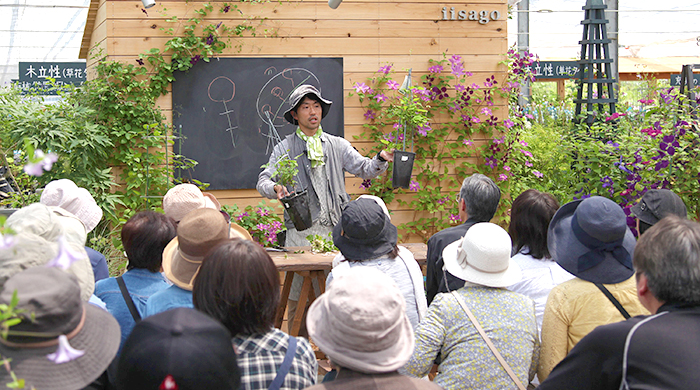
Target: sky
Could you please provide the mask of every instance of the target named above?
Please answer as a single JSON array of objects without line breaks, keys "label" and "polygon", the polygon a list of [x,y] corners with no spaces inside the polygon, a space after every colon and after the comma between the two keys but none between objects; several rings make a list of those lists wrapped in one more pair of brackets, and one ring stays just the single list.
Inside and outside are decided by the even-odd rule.
[{"label": "sky", "polygon": [[[90,0],[0,0],[0,86],[18,77],[18,62],[41,61],[77,61]],[[619,0],[620,56],[633,56],[645,58],[684,56],[696,56],[700,64],[700,8],[700,0],[671,0],[663,1],[641,0]],[[578,41],[583,37],[580,22],[584,17],[585,0],[530,0],[530,48],[542,59],[578,59],[580,47]],[[517,39],[516,14],[509,22],[508,31],[509,43],[514,44]]]}]

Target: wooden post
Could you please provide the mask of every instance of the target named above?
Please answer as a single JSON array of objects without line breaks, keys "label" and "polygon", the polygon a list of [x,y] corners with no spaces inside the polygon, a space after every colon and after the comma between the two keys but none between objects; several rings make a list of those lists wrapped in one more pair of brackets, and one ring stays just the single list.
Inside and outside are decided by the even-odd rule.
[{"label": "wooden post", "polygon": [[558,80],[557,81],[557,95],[560,101],[564,101],[566,96],[565,79],[560,79]]}]

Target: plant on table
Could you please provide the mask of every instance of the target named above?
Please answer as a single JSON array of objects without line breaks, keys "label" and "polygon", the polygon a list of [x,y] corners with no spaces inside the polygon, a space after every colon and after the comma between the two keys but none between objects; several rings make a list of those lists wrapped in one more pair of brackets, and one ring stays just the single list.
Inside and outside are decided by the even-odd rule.
[{"label": "plant on table", "polygon": [[263,200],[256,206],[248,206],[242,210],[236,205],[226,205],[222,206],[222,210],[226,211],[231,217],[231,221],[246,229],[259,244],[265,247],[279,247],[278,236],[284,229],[284,224],[274,208],[266,205]]}]

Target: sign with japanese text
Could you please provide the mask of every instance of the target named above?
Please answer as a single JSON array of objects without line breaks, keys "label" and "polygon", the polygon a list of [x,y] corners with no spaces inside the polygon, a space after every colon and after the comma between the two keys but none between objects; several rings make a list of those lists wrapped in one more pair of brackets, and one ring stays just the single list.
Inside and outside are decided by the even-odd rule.
[{"label": "sign with japanese text", "polygon": [[577,61],[539,61],[533,63],[530,67],[531,70],[536,79],[566,79],[577,78],[579,73],[579,65]]},{"label": "sign with japanese text", "polygon": [[49,79],[53,79],[55,86],[60,87],[67,85],[81,86],[86,80],[86,62],[19,62],[19,78],[14,83],[24,91],[28,91],[33,90],[42,94],[54,95],[57,92],[53,88]]},{"label": "sign with japanese text", "polygon": [[[670,79],[670,85],[673,86],[680,86],[681,84],[681,74],[671,74]],[[697,87],[698,86],[700,85],[700,73],[694,73],[693,76],[693,85]]]}]

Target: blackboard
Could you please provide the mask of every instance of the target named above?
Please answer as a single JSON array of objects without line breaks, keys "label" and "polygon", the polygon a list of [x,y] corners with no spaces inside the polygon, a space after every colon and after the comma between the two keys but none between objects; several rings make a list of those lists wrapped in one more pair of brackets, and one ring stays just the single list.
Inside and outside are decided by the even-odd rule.
[{"label": "blackboard", "polygon": [[343,58],[220,58],[207,63],[200,60],[190,71],[176,73],[173,85],[173,117],[174,131],[182,137],[174,145],[175,151],[198,162],[193,172],[177,172],[184,178],[193,178],[210,184],[209,189],[246,189],[255,188],[261,165],[267,163],[275,142],[270,136],[271,121],[282,140],[297,128],[285,120],[282,114],[289,108],[288,95],[300,84],[311,84],[320,89],[323,98],[334,101],[330,111],[322,121],[323,131],[344,137],[343,96]]}]

